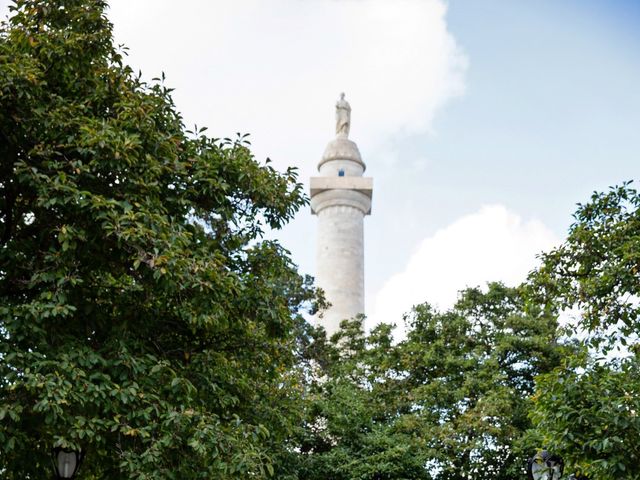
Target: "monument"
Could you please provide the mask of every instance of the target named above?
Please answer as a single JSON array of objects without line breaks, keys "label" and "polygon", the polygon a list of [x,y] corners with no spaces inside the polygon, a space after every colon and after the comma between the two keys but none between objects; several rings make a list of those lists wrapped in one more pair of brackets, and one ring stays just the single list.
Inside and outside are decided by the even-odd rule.
[{"label": "monument", "polygon": [[351,318],[364,313],[364,216],[371,214],[371,207],[373,184],[372,178],[362,176],[366,168],[356,144],[348,138],[351,124],[351,108],[342,92],[336,106],[336,137],[329,142],[318,165],[319,176],[310,178],[311,210],[318,218],[316,283],[324,290],[326,298],[331,305],[324,313],[319,323],[324,326],[329,336],[337,331],[342,320]]}]

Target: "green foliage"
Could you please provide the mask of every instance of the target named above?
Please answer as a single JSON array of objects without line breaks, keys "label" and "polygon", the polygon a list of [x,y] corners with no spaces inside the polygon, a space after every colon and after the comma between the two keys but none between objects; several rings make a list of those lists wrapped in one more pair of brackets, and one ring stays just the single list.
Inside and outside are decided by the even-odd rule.
[{"label": "green foliage", "polygon": [[455,308],[440,313],[427,304],[417,306],[407,318],[407,338],[399,343],[393,343],[391,326],[381,325],[366,336],[363,332],[361,319],[343,323],[342,331],[316,355],[316,381],[312,386],[306,426],[300,439],[299,478],[312,479],[330,478],[340,480],[427,479],[449,480],[466,479],[512,479],[524,475],[524,462],[530,448],[524,433],[532,426],[528,417],[536,374],[549,371],[559,364],[567,348],[556,344],[556,319],[541,310],[525,305],[518,290],[490,283],[487,293],[475,288],[463,291]]},{"label": "green foliage", "polygon": [[[597,347],[601,345],[606,349],[610,339],[614,343],[640,331],[640,304],[636,301],[640,290],[640,195],[628,182],[603,193],[595,192],[589,203],[578,206],[567,240],[559,247],[544,255],[542,267],[532,275],[532,287],[536,301],[542,304],[552,304],[560,308],[578,308],[581,313],[579,324],[574,326],[579,330],[590,333],[590,344]],[[620,336],[611,335],[613,328]]]},{"label": "green foliage", "polygon": [[562,456],[570,469],[591,478],[610,480],[622,478],[633,480],[640,478],[638,463],[640,456],[640,419],[637,414],[640,409],[640,362],[635,358],[621,363],[595,364],[588,366],[585,371],[566,368],[542,377],[539,382],[535,409],[532,416],[546,448]]},{"label": "green foliage", "polygon": [[638,413],[640,406],[640,347],[638,343],[640,305],[638,301],[640,293],[640,195],[628,182],[603,193],[594,193],[589,203],[579,206],[567,239],[560,247],[543,256],[543,266],[531,277],[531,293],[536,301],[555,309],[571,308],[578,312],[577,320],[570,324],[569,333],[582,344],[582,348],[566,360],[562,366],[539,378],[532,417],[536,427],[535,433],[544,443],[544,447],[565,458],[569,471],[576,471],[595,479],[610,480],[621,478],[640,479],[640,453],[638,439],[640,432]]},{"label": "green foliage", "polygon": [[104,15],[104,0],[17,0],[0,33],[0,414],[0,471],[5,479],[46,478],[51,472],[49,452],[53,446],[81,447],[88,452],[80,478],[125,479],[264,478],[273,470],[272,462],[299,416],[299,381],[292,371],[297,309],[311,297],[310,280],[299,277],[286,252],[275,242],[259,241],[264,227],[280,228],[306,200],[292,168],[283,174],[254,160],[245,138],[219,140],[186,131],[164,84],[146,83],[123,63],[122,54],[112,46],[111,26]]}]

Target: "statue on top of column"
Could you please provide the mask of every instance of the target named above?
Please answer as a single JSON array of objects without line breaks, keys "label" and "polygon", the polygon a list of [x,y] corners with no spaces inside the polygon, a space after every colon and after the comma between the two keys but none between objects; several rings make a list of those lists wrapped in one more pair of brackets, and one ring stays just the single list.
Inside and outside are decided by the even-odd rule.
[{"label": "statue on top of column", "polygon": [[337,137],[343,138],[347,138],[349,134],[350,128],[350,122],[351,108],[349,104],[345,99],[345,94],[341,93],[339,99],[336,104],[336,133]]}]

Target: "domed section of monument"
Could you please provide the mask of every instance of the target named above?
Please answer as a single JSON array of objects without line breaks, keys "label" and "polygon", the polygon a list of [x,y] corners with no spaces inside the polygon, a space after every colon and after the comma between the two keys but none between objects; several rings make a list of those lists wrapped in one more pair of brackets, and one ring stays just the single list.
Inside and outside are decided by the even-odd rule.
[{"label": "domed section of monument", "polygon": [[352,141],[346,138],[337,137],[328,143],[323,156],[318,165],[318,171],[323,175],[329,176],[336,175],[340,175],[341,169],[344,176],[362,176],[366,168],[356,144]]}]

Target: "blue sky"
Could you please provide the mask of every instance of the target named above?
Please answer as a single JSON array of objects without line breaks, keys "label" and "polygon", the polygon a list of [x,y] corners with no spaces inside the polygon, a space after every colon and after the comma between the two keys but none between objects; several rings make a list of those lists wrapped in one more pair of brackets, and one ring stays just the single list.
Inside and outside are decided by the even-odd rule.
[{"label": "blue sky", "polygon": [[[447,208],[429,213],[431,228],[436,228],[457,215],[465,213],[483,203],[503,203],[525,216],[538,216],[559,235],[563,235],[570,222],[575,203],[586,200],[591,192],[637,176],[640,162],[640,8],[628,2],[523,2],[458,0],[450,2],[447,18],[449,28],[469,58],[465,95],[452,101],[438,113],[434,123],[435,135],[419,135],[403,139],[400,149],[404,152],[422,151],[429,161],[419,193],[427,204],[446,202]],[[404,182],[401,172],[397,177],[397,188]]]},{"label": "blue sky", "polygon": [[640,3],[608,1],[538,1],[534,2],[452,1],[448,13],[449,27],[470,58],[466,96],[440,112],[436,127],[441,135],[435,142],[422,142],[415,148],[424,148],[442,160],[443,176],[452,173],[445,165],[462,163],[458,178],[481,201],[506,202],[521,213],[539,216],[560,235],[564,232],[575,202],[584,200],[590,191],[636,176],[640,149]]},{"label": "blue sky", "polygon": [[[296,164],[305,182],[313,174],[327,142],[333,137],[333,107],[339,92],[345,91],[353,109],[352,140],[357,141],[374,182],[373,210],[365,225],[367,313],[371,324],[381,321],[398,322],[412,304],[427,300],[445,308],[453,302],[458,289],[496,279],[517,284],[535,264],[535,254],[558,243],[566,233],[576,203],[587,201],[590,193],[638,176],[640,144],[640,2],[616,0],[449,0],[187,0],[112,0],[109,15],[114,24],[116,41],[130,48],[129,63],[149,79],[163,72],[188,125],[206,126],[216,138],[249,131],[258,160],[270,156],[279,168]],[[315,220],[305,208],[285,230],[274,234],[290,249],[302,272],[315,272]],[[6,12],[7,0],[0,0],[0,8]]]},{"label": "blue sky", "polygon": [[[422,248],[435,248],[432,244],[416,247],[416,243],[484,205],[501,205],[522,218],[540,220],[559,240],[565,235],[577,202],[586,202],[592,192],[637,177],[640,160],[640,3],[608,1],[547,1],[525,2],[456,0],[448,3],[447,26],[468,59],[464,96],[453,99],[439,111],[433,123],[434,134],[400,137],[397,143],[400,157],[409,157],[419,151],[428,160],[420,174],[421,183],[408,181],[405,168],[398,165],[385,186],[386,192],[378,192],[378,214],[387,217],[381,222],[393,231],[407,233],[397,236],[393,248],[404,254],[390,253],[389,257],[398,258],[409,251],[409,261],[419,262],[419,267],[406,266],[405,277],[381,300],[388,303],[416,283],[435,284],[438,280],[422,273],[433,265],[442,277],[447,276],[447,266],[430,257],[421,261],[410,257]],[[419,219],[385,209],[381,198],[393,191],[402,191],[408,198],[407,209],[413,215],[419,210]],[[384,256],[386,240],[374,238],[367,258]],[[381,277],[387,279],[396,272],[395,260],[376,267],[384,272]],[[469,277],[468,286],[482,276],[456,271],[459,278]],[[442,255],[452,258],[456,254],[443,247]],[[463,284],[444,279],[448,286]],[[501,272],[491,272],[504,279]],[[450,297],[440,304],[450,304]]]}]

